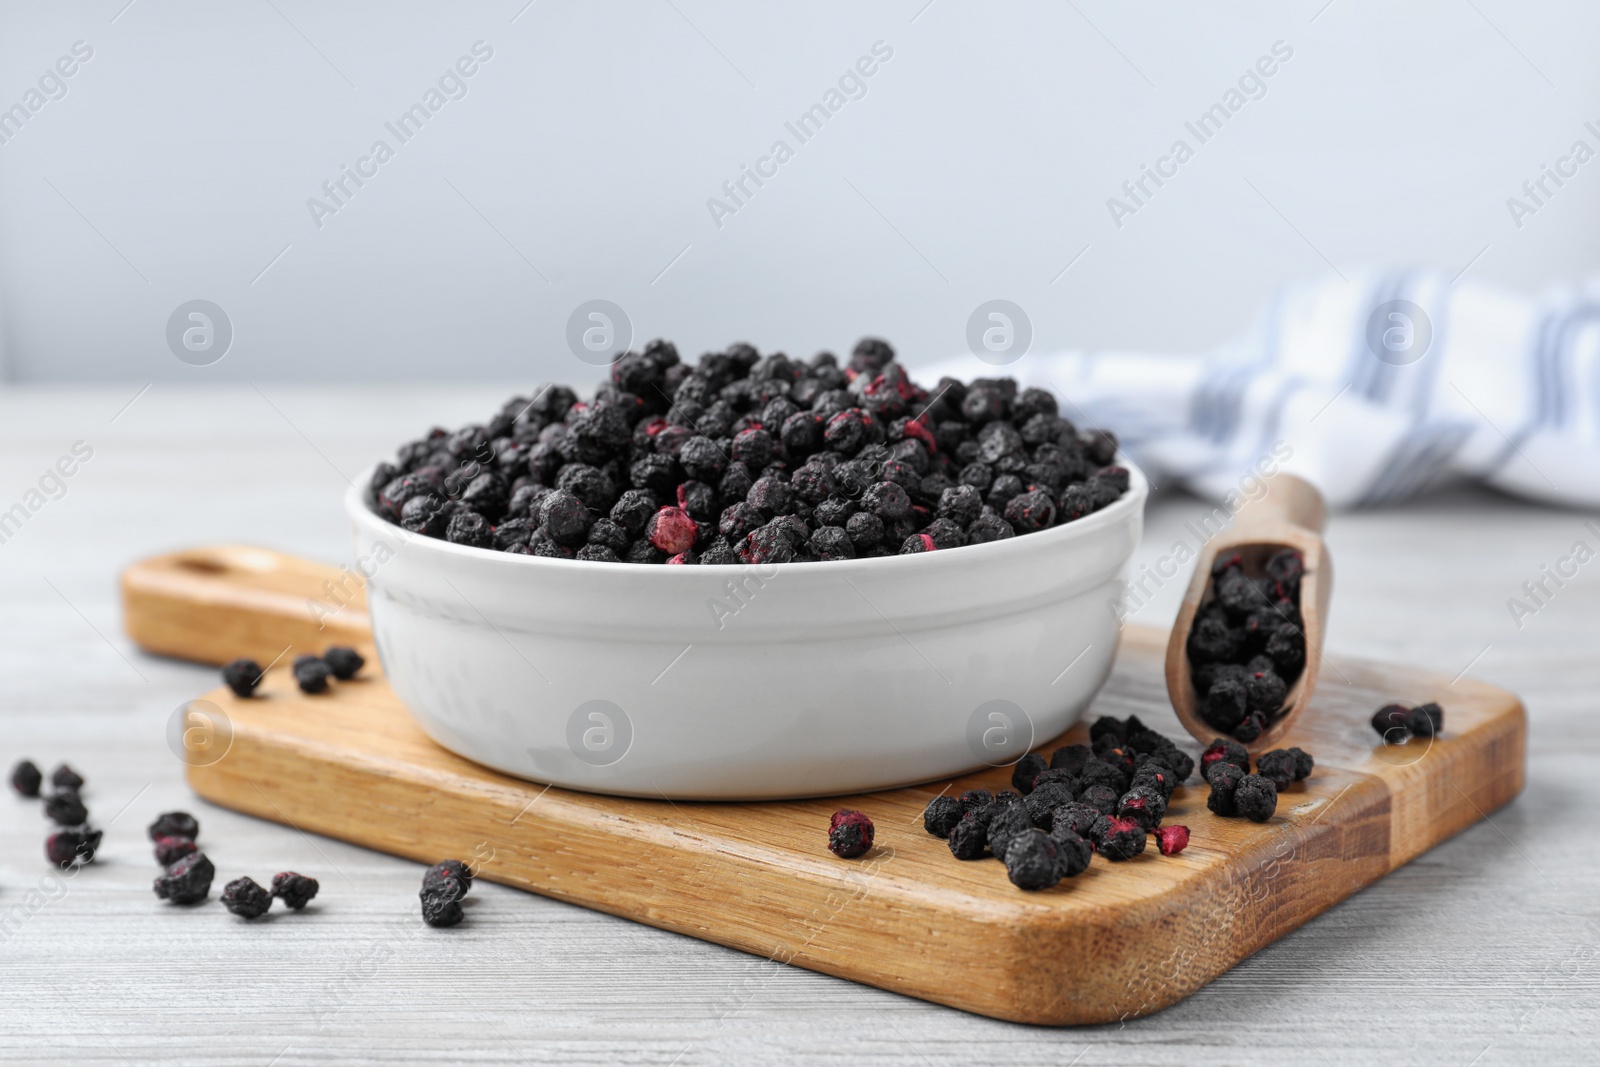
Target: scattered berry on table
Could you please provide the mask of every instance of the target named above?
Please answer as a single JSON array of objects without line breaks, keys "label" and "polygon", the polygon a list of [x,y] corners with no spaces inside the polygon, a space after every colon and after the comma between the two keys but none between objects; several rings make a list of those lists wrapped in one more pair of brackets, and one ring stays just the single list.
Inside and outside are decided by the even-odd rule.
[{"label": "scattered berry on table", "polygon": [[1173,824],[1155,828],[1152,832],[1156,839],[1158,850],[1161,855],[1167,856],[1179,854],[1189,844],[1190,832],[1186,826]]},{"label": "scattered berry on table", "polygon": [[349,680],[355,677],[365,663],[365,659],[354,649],[343,646],[334,646],[327,649],[322,657],[335,677],[340,680]]},{"label": "scattered berry on table", "polygon": [[870,850],[873,844],[875,828],[870,818],[863,812],[846,809],[841,809],[834,814],[830,822],[828,841],[828,849],[841,858],[857,858]]},{"label": "scattered berry on table", "polygon": [[271,894],[282,900],[288,908],[298,911],[316,896],[320,887],[316,879],[293,872],[282,872],[274,875],[271,885]]},{"label": "scattered berry on table", "polygon": [[67,790],[49,795],[44,802],[44,813],[54,822],[63,827],[72,827],[86,823],[89,812],[76,791]]},{"label": "scattered berry on table", "polygon": [[237,658],[222,668],[222,680],[234,694],[242,698],[248,698],[252,696],[262,680],[263,676],[262,668],[255,660],[247,658]]},{"label": "scattered berry on table", "polygon": [[464,914],[460,902],[470,888],[471,875],[465,864],[455,860],[447,860],[435,865],[425,873],[419,895],[423,920],[427,925],[435,927],[450,927],[460,923]]},{"label": "scattered berry on table", "polygon": [[296,657],[293,666],[293,674],[301,691],[310,694],[319,694],[327,691],[332,671],[328,664],[321,657],[310,654],[304,654]]},{"label": "scattered berry on table", "polygon": [[53,865],[63,869],[92,862],[102,839],[102,831],[84,825],[59,831],[47,837],[45,849],[47,857]]},{"label": "scattered berry on table", "polygon": [[10,781],[12,788],[21,796],[33,798],[39,796],[43,778],[41,771],[32,761],[24,759],[18,762],[11,772]]},{"label": "scattered berry on table", "polygon": [[225,887],[219,899],[230,913],[251,921],[265,914],[270,909],[273,895],[249,877],[241,877],[230,882]]},{"label": "scattered berry on table", "polygon": [[185,856],[198,851],[198,846],[193,838],[180,835],[161,836],[155,840],[154,854],[158,864],[165,868]]},{"label": "scattered berry on table", "polygon": [[177,836],[197,839],[199,835],[198,821],[187,812],[174,811],[161,814],[148,826],[148,833],[152,841],[165,837]]},{"label": "scattered berry on table", "polygon": [[423,883],[425,887],[442,883],[452,878],[459,885],[462,895],[471,889],[474,877],[469,867],[462,860],[448,859],[435,864],[425,873]]},{"label": "scattered berry on table", "polygon": [[195,852],[180,859],[169,867],[163,875],[155,880],[153,887],[156,895],[175,904],[185,905],[198,903],[207,897],[215,874],[214,867],[203,852]]},{"label": "scattered berry on table", "polygon": [[64,763],[57,766],[51,774],[51,783],[56,790],[78,792],[85,783],[84,778],[68,765]]},{"label": "scattered berry on table", "polygon": [[706,565],[827,561],[955,549],[1055,527],[1111,505],[1129,491],[1130,472],[1113,464],[1118,440],[1106,430],[1082,430],[1060,417],[1054,396],[1007,379],[942,380],[931,390],[913,382],[886,342],[866,338],[845,367],[829,352],[803,362],[738,344],[686,364],[673,344],[657,340],[619,359],[592,399],[583,403],[565,386],[510,400],[485,422],[451,433],[438,429],[399,448],[395,463],[378,464],[368,488],[371,510],[412,532],[486,550],[587,561]]}]

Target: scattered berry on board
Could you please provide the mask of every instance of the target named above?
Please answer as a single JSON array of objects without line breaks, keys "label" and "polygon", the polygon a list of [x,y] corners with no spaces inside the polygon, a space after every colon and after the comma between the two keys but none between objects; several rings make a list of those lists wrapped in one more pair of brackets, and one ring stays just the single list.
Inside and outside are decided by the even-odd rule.
[{"label": "scattered berry on board", "polygon": [[870,818],[860,811],[841,809],[831,817],[827,847],[836,855],[842,858],[856,858],[867,853],[872,847],[876,829]]},{"label": "scattered berry on board", "polygon": [[1431,738],[1442,732],[1444,711],[1438,703],[1430,703],[1412,706],[1397,703],[1384,705],[1375,712],[1371,721],[1374,731],[1389,744],[1406,744],[1413,738]]},{"label": "scattered berry on board", "polygon": [[1306,651],[1299,607],[1304,561],[1299,552],[1286,548],[1267,558],[1260,575],[1248,575],[1242,555],[1221,556],[1213,565],[1207,597],[1194,616],[1186,649],[1200,717],[1213,729],[1245,743],[1254,742],[1281,716],[1288,690],[1297,681],[1305,665]]},{"label": "scattered berry on board", "polygon": [[243,698],[251,697],[262,680],[263,674],[262,668],[255,660],[247,658],[237,658],[222,668],[222,680],[237,696]]},{"label": "scattered berry on board", "polygon": [[304,654],[297,657],[293,664],[293,674],[301,691],[310,694],[319,694],[327,691],[329,687],[329,680],[333,673],[327,662],[320,657],[312,654]]},{"label": "scattered berry on board", "polygon": [[372,511],[414,533],[507,553],[611,563],[701,565],[827,561],[947,550],[1049,529],[1111,505],[1129,489],[1129,472],[1115,464],[1117,439],[1106,430],[1080,429],[1061,416],[1053,394],[1006,379],[941,380],[929,389],[914,383],[884,341],[868,338],[857,344],[845,367],[829,352],[804,361],[738,344],[686,364],[670,342],[658,340],[620,357],[592,400],[584,401],[564,385],[510,400],[484,424],[431,432],[400,447],[394,462],[379,463],[368,487]]},{"label": "scattered berry on board", "polygon": [[[303,654],[296,657],[292,666],[292,673],[300,689],[307,694],[320,694],[328,691],[330,679],[345,681],[355,678],[367,661],[356,649],[344,646],[331,646],[321,655]],[[254,659],[238,658],[226,665],[221,672],[224,683],[240,698],[250,698],[264,679],[264,671]]]},{"label": "scattered berry on board", "polygon": [[1187,827],[1182,825],[1159,826],[1153,831],[1160,854],[1164,856],[1176,855],[1188,846],[1190,834]]},{"label": "scattered berry on board", "polygon": [[355,677],[365,663],[365,659],[354,649],[342,646],[332,646],[325,651],[322,658],[328,666],[337,680],[346,681]]}]

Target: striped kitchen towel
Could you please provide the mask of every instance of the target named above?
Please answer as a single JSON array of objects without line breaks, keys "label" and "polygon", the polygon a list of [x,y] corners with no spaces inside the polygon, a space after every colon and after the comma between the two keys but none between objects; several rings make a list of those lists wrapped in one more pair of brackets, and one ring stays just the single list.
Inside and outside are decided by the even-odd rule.
[{"label": "striped kitchen towel", "polygon": [[1002,345],[1017,332],[1008,328],[992,330],[997,349],[919,370],[918,376],[1014,376],[1021,385],[1047,387],[1063,399],[1062,413],[1081,426],[1111,427],[1158,486],[1178,482],[1203,496],[1223,499],[1258,462],[1290,456],[1279,465],[1314,482],[1334,507],[1367,507],[1405,499],[1452,480],[1476,480],[1519,496],[1572,506],[1600,506],[1600,281],[1527,299],[1429,272],[1399,271],[1290,285],[1273,300],[1249,332],[1208,355],[1164,355],[1114,352],[1030,353],[1012,361]]}]

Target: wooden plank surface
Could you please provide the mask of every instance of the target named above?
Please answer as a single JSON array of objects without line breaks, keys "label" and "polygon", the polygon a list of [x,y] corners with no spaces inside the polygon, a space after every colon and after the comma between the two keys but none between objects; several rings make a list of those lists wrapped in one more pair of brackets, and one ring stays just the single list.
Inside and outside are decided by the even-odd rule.
[{"label": "wooden plank surface", "polygon": [[[1029,1023],[1104,1023],[1143,1015],[1185,997],[1241,959],[1507,802],[1523,785],[1526,716],[1515,697],[1482,682],[1459,686],[1408,667],[1350,662],[1345,689],[1311,705],[1284,737],[1319,758],[1314,777],[1282,794],[1279,812],[1266,824],[1217,817],[1205,809],[1201,785],[1179,787],[1167,817],[1192,831],[1190,850],[1172,859],[1149,850],[1124,864],[1097,860],[1084,875],[1033,895],[1012,888],[998,862],[958,862],[920,827],[920,812],[935,794],[1009,787],[1008,768],[872,795],[788,803],[698,804],[614,798],[555,789],[497,774],[451,754],[423,735],[373,665],[358,679],[313,696],[298,691],[281,650],[310,648],[306,612],[318,613],[316,593],[337,588],[339,571],[265,550],[236,547],[197,548],[133,565],[123,576],[125,628],[160,651],[181,653],[190,638],[201,660],[221,646],[281,662],[250,700],[218,688],[198,703],[209,726],[190,753],[189,780],[199,794],[227,807],[424,862],[446,855],[473,860],[483,877],[791,963],[1000,1018]],[[1165,631],[1129,626],[1111,679],[1090,714],[1137,715],[1199,754],[1165,699]],[[1369,730],[1370,711],[1395,695],[1449,701],[1447,731],[1437,739],[1385,747]],[[840,806],[860,808],[882,826],[873,851],[857,862],[838,861],[822,847],[829,814]],[[185,602],[204,620],[198,637],[182,634]],[[1084,724],[1042,750],[1088,737]]]},{"label": "wooden plank surface", "polygon": [[[129,562],[185,544],[253,540],[318,559],[348,559],[348,528],[331,500],[371,457],[428,425],[479,419],[513,388],[165,387],[141,392],[144,382],[92,389],[0,390],[0,498],[15,499],[77,438],[93,442],[96,457],[0,553],[0,757],[69,758],[91,778],[86,796],[100,821],[112,820],[102,863],[0,945],[0,1062],[105,1064],[522,1063],[598,1064],[967,1064],[1278,1064],[1297,1055],[1319,1065],[1588,1065],[1600,1060],[1600,921],[1586,902],[1600,897],[1600,854],[1585,846],[1600,793],[1593,693],[1600,689],[1600,572],[1586,567],[1518,630],[1506,601],[1583,536],[1586,516],[1459,489],[1401,508],[1333,516],[1327,533],[1341,573],[1327,646],[1335,665],[1363,656],[1491,679],[1523,696],[1529,709],[1529,782],[1516,801],[1259,952],[1179,1004],[1138,1021],[1062,1030],[1007,1024],[837,979],[497,885],[483,885],[464,925],[434,937],[415,920],[416,864],[196,802],[163,738],[174,708],[215,682],[214,670],[142,655],[121,635],[116,576]],[[158,811],[192,805],[224,877],[302,867],[324,876],[318,914],[246,926],[216,909],[173,915],[150,896],[152,866],[142,828]],[[0,797],[0,912],[17,905],[41,878],[43,825],[30,805]],[[1153,567],[1210,507],[1179,494],[1155,500],[1134,568]],[[1180,573],[1137,611],[1137,621],[1170,623],[1186,574]],[[1327,666],[1322,691],[1344,685]]]}]

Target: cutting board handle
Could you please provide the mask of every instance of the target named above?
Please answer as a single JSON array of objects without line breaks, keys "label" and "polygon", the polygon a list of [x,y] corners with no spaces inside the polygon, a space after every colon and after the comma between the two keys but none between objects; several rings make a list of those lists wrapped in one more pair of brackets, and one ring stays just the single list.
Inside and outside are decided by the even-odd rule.
[{"label": "cutting board handle", "polygon": [[244,655],[265,665],[304,652],[321,652],[331,645],[348,645],[368,653],[373,645],[362,575],[349,567],[335,567],[252,546],[226,545],[188,549],[143,560],[128,567],[121,577],[125,632],[146,652],[217,666]]}]

